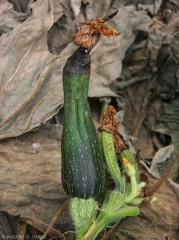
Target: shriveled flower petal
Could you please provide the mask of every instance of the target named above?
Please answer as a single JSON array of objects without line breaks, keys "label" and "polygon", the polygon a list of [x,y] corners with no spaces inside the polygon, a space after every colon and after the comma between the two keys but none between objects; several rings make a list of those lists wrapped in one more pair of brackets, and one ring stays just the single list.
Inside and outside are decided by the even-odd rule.
[{"label": "shriveled flower petal", "polygon": [[94,46],[94,44],[96,40],[96,30],[94,28],[93,29],[89,23],[82,23],[80,30],[76,35],[74,40],[74,44],[79,45],[77,46],[81,46],[85,48],[90,48],[93,44]]},{"label": "shriveled flower petal", "polygon": [[116,153],[116,154],[120,154],[124,149],[127,149],[127,147],[123,141],[119,132],[118,129],[119,122],[117,122],[114,116],[116,113],[116,111],[113,106],[109,105],[107,109],[104,111],[101,125],[100,126],[98,129],[99,133],[100,132],[104,131],[112,133],[114,138],[114,142]]},{"label": "shriveled flower petal", "polygon": [[85,48],[89,48],[94,45],[94,44],[96,40],[96,34],[99,33],[104,35],[108,37],[113,36],[118,36],[119,34],[119,33],[114,31],[112,28],[108,28],[107,25],[107,24],[102,18],[99,18],[91,20],[91,22],[83,23],[81,25],[80,30],[76,35],[74,40],[74,44],[81,46]]}]

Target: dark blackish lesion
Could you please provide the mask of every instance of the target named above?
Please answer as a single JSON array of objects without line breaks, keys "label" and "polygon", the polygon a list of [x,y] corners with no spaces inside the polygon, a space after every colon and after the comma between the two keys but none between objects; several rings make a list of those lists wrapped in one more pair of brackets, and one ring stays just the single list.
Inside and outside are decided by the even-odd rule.
[{"label": "dark blackish lesion", "polygon": [[68,74],[76,74],[80,75],[89,74],[90,71],[91,59],[90,55],[87,53],[85,48],[81,47],[79,47],[74,53],[73,55],[69,57],[63,71],[63,73]]}]

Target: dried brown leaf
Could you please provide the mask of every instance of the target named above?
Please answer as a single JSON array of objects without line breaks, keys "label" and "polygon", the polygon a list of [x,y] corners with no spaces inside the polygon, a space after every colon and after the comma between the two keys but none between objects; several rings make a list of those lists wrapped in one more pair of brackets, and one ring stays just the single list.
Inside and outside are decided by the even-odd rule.
[{"label": "dried brown leaf", "polygon": [[[32,6],[32,16],[22,23],[17,25],[9,34],[3,34],[0,39],[1,48],[0,53],[1,58],[0,63],[2,67],[0,77],[0,104],[1,108],[0,131],[0,138],[10,137],[19,135],[39,125],[53,116],[63,102],[63,92],[61,78],[59,77],[62,73],[63,65],[66,60],[75,47],[69,47],[68,50],[57,57],[49,52],[47,44],[47,33],[55,21],[62,16],[63,10],[58,1],[37,1]],[[55,64],[58,64],[58,70],[55,76],[54,72]]]},{"label": "dried brown leaf", "polygon": [[[61,207],[68,197],[63,190],[61,182],[61,164],[60,147],[62,128],[58,126],[50,125],[45,125],[44,127],[31,133],[27,133],[17,138],[12,138],[5,140],[1,140],[0,147],[0,179],[1,183],[0,188],[1,197],[0,210],[4,210],[13,215],[18,215],[27,219],[31,218],[43,221],[47,224],[49,224],[54,215]],[[70,220],[68,214],[60,217],[58,221],[64,231],[69,230],[69,222]]]},{"label": "dried brown leaf", "polygon": [[96,45],[92,48],[91,53],[91,79],[89,91],[89,95],[94,97],[94,90],[93,86],[95,86],[95,91],[97,91],[100,96],[104,95],[104,89],[105,91],[105,96],[115,96],[114,92],[108,87],[120,76],[122,68],[122,60],[124,59],[126,52],[129,47],[133,43],[136,36],[139,31],[149,32],[150,23],[151,25],[151,20],[148,16],[145,11],[136,11],[133,6],[128,6],[126,7],[122,7],[118,9],[118,12],[113,18],[108,21],[108,25],[112,28],[114,28],[117,32],[121,32],[119,36],[114,38],[107,38],[101,35],[99,40]]}]

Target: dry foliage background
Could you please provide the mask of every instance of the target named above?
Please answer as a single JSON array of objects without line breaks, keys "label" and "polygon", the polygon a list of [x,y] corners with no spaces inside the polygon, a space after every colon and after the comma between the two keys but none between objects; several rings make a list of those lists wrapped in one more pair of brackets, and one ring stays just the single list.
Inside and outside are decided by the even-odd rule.
[{"label": "dry foliage background", "polygon": [[[67,59],[77,48],[73,43],[74,35],[79,28],[81,22],[89,21],[98,17],[102,17],[108,22],[108,26],[114,28],[120,35],[114,38],[99,36],[96,44],[90,52],[92,59],[89,95],[93,109],[94,103],[111,100],[118,112],[117,117],[122,123],[121,128],[124,138],[131,141],[136,150],[141,150],[141,156],[145,167],[152,176],[159,177],[167,168],[173,157],[179,150],[179,37],[179,2],[175,0],[90,0],[8,0],[0,0],[0,145],[0,191],[1,195],[0,210],[5,211],[12,215],[36,219],[49,223],[55,213],[67,197],[62,190],[60,176],[60,143],[62,127],[60,123],[63,115],[63,96],[62,75],[63,67]],[[118,232],[117,239],[157,239],[178,239],[178,230],[179,214],[177,197],[167,182],[159,193],[160,199],[158,203],[133,221],[129,227]],[[0,232],[6,234],[17,230],[13,222],[14,218],[1,211]],[[62,232],[71,228],[68,214],[61,217],[56,226]],[[173,181],[179,182],[178,165],[176,164],[171,174]],[[178,185],[171,181],[170,183],[178,194]]]}]

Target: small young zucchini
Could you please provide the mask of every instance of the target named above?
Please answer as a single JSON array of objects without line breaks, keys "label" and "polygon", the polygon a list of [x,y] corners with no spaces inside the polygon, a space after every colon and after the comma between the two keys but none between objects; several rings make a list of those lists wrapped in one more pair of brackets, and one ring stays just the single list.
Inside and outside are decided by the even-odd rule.
[{"label": "small young zucchini", "polygon": [[90,56],[86,54],[85,49],[80,46],[75,52],[67,61],[63,71],[64,104],[64,121],[61,147],[62,159],[62,179],[63,187],[67,194],[71,197],[85,198],[86,199],[91,197],[97,200],[101,199],[104,195],[106,191],[106,169],[101,144],[97,131],[93,122],[88,101],[88,90],[90,74]]},{"label": "small young zucchini", "polygon": [[[124,150],[120,153],[120,157],[123,163],[124,161],[127,162],[127,161],[135,167],[130,169],[132,170],[133,168],[135,172],[135,176],[138,184],[140,183],[140,176],[138,164],[136,159],[135,158],[135,157],[131,151],[127,149],[125,150]],[[125,165],[127,166],[126,163]],[[129,175],[129,172],[128,173]]]}]

